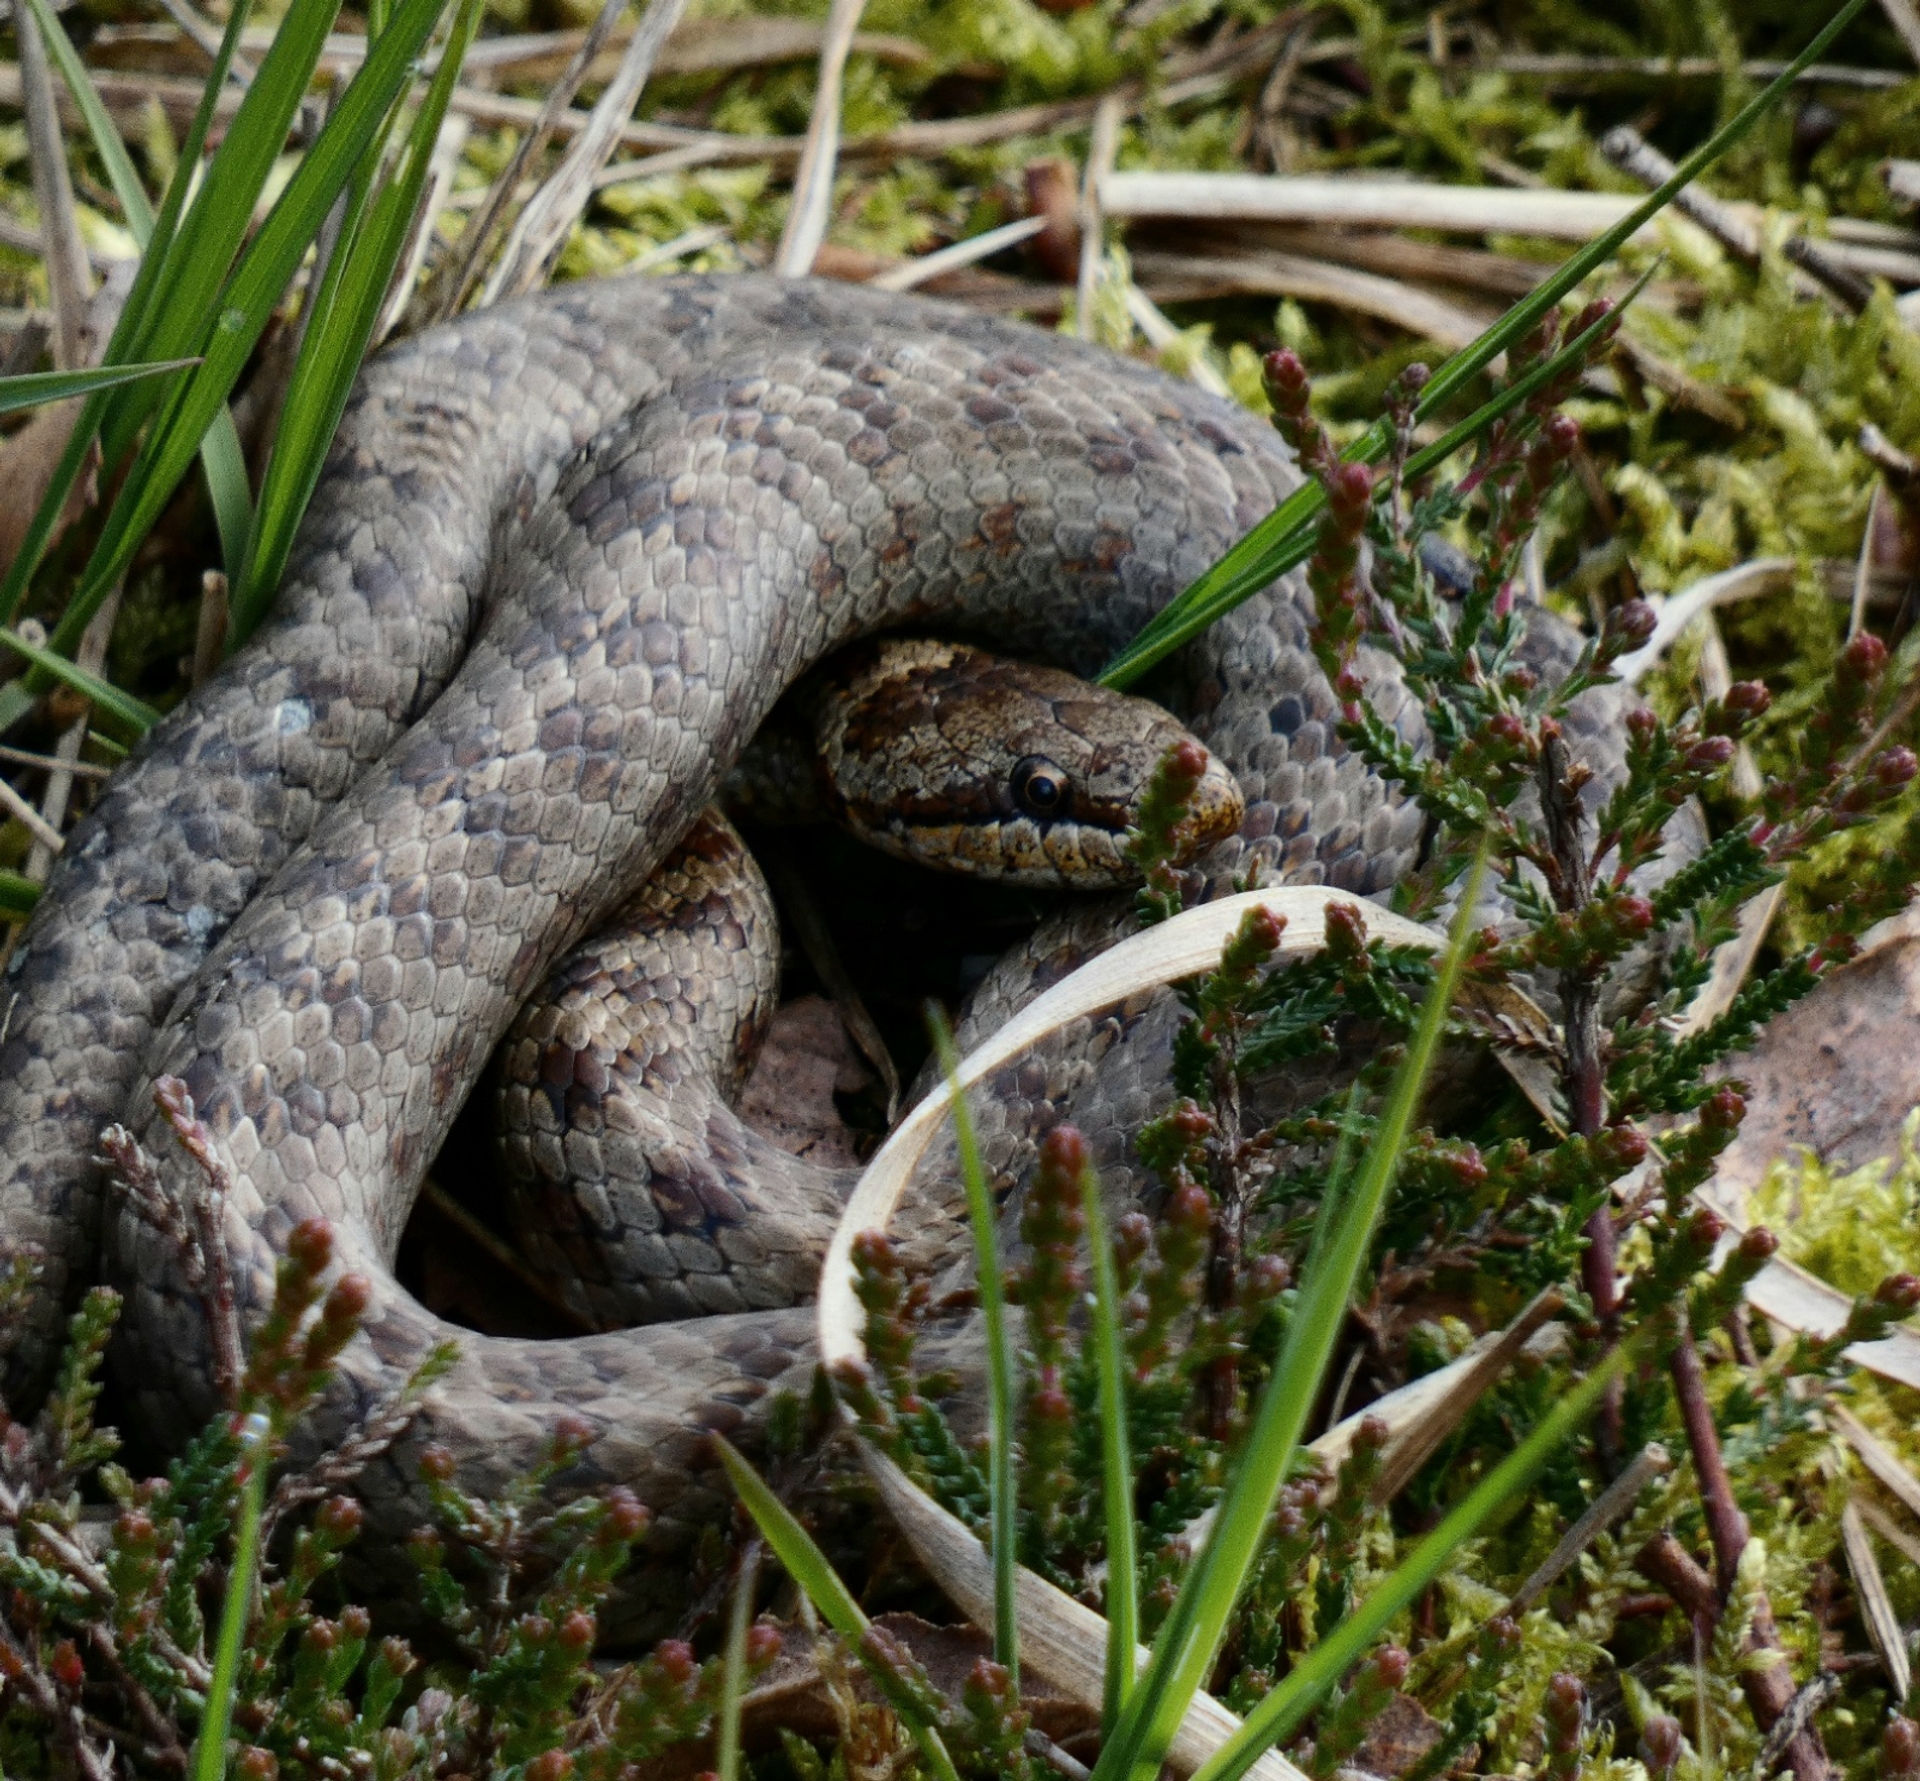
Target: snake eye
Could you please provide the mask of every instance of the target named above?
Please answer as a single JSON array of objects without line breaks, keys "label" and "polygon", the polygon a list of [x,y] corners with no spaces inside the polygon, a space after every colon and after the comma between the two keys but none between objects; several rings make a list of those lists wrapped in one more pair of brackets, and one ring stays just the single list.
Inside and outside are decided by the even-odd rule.
[{"label": "snake eye", "polygon": [[1060,816],[1067,807],[1070,783],[1065,772],[1046,756],[1034,755],[1023,758],[1014,768],[1010,780],[1010,787],[1016,803],[1031,816],[1046,818]]}]

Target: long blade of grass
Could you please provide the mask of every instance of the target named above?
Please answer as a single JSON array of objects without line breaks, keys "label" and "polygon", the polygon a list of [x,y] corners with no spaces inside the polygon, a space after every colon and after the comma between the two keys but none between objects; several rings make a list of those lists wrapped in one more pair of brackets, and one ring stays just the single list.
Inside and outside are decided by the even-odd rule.
[{"label": "long blade of grass", "polygon": [[776,1556],[828,1624],[862,1660],[920,1746],[936,1781],[958,1781],[956,1769],[939,1733],[910,1692],[903,1691],[892,1671],[871,1659],[866,1641],[870,1623],[826,1556],[744,1457],[722,1437],[714,1433],[708,1437],[742,1502]]},{"label": "long blade of grass", "polygon": [[240,1436],[242,1476],[237,1508],[233,1557],[229,1573],[206,1703],[190,1766],[192,1781],[222,1781],[226,1771],[226,1741],[236,1684],[238,1660],[256,1579],[259,1535],[269,1454],[267,1417],[256,1413],[245,1418]]},{"label": "long blade of grass", "polygon": [[[1198,636],[1220,617],[1307,559],[1315,547],[1327,496],[1320,482],[1310,479],[1263,523],[1274,527],[1271,545],[1250,568],[1242,570],[1176,612],[1178,600],[1159,613],[1102,675],[1107,684],[1124,685],[1166,654]],[[1403,478],[1409,484],[1444,463],[1452,454],[1562,374],[1577,366],[1613,321],[1613,316],[1602,316],[1492,396],[1486,403],[1408,459]],[[1619,301],[1615,315],[1629,307],[1654,275],[1650,267]],[[1383,483],[1376,491],[1376,501],[1388,498],[1389,486]]]},{"label": "long blade of grass", "polygon": [[[67,34],[45,0],[28,0],[105,166],[131,232],[144,251],[142,263],[102,360],[109,366],[123,363],[144,346],[144,317],[166,244],[170,241],[186,179],[204,137],[205,117],[199,123],[158,222],[123,143]],[[8,619],[85,462],[88,445],[116,405],[110,399],[93,403],[80,415],[50,486],[0,594],[0,620]],[[226,560],[231,567],[251,521],[250,492],[237,434],[229,415],[210,431],[204,447],[205,467]],[[224,56],[210,78],[209,94],[216,93],[238,39],[239,19],[236,15],[223,42]],[[210,119],[211,100],[204,98],[200,110]]]},{"label": "long blade of grass", "polygon": [[0,380],[0,415],[86,394],[140,379],[163,375],[196,363],[192,359],[160,363],[82,368],[77,370],[25,374]]},{"label": "long blade of grass", "polygon": [[1094,1781],[1153,1781],[1189,1704],[1213,1663],[1283,1482],[1295,1461],[1303,1428],[1345,1323],[1347,1307],[1416,1112],[1474,934],[1475,906],[1487,854],[1483,844],[1467,876],[1448,948],[1350,1192],[1329,1191],[1287,1332],[1212,1534],[1186,1581],[1154,1647],[1152,1661],[1094,1769]]},{"label": "long blade of grass", "polygon": [[1591,1413],[1610,1384],[1641,1356],[1653,1331],[1649,1330],[1609,1352],[1580,1385],[1560,1399],[1524,1441],[1468,1494],[1414,1552],[1317,1646],[1296,1661],[1294,1668],[1256,1707],[1240,1728],[1195,1774],[1191,1781],[1238,1781],[1266,1750],[1292,1734],[1324,1695],[1398,1615],[1437,1578],[1455,1551],[1530,1483],[1558,1447]]},{"label": "long blade of grass", "polygon": [[742,1705],[745,1689],[748,1635],[751,1623],[761,1548],[757,1542],[750,1542],[742,1560],[729,1613],[720,1705],[717,1712],[716,1769],[720,1781],[739,1781]]},{"label": "long blade of grass", "polygon": [[144,702],[86,670],[49,647],[35,643],[10,628],[0,627],[0,647],[17,653],[53,679],[58,679],[82,694],[99,710],[105,711],[139,735],[159,721],[160,713]]},{"label": "long blade of grass", "polygon": [[1090,1165],[1082,1173],[1081,1197],[1091,1258],[1093,1293],[1090,1339],[1096,1363],[1107,1573],[1105,1610],[1108,1629],[1102,1719],[1102,1734],[1110,1736],[1133,1692],[1139,1624],[1133,1478],[1125,1386],[1126,1361],[1120,1324],[1118,1284],[1097,1174]]},{"label": "long blade of grass", "polygon": [[[217,317],[201,365],[169,404],[132,468],[98,542],[81,589],[55,632],[55,647],[70,648],[94,610],[125,569],[190,462],[206,429],[236,382],[298,264],[336,197],[370,148],[373,136],[412,74],[413,65],[441,13],[446,0],[403,0],[258,233],[247,247],[218,301]],[[264,64],[249,97],[267,78]]]},{"label": "long blade of grass", "polygon": [[30,915],[40,896],[42,887],[34,881],[10,870],[0,870],[0,916],[10,919],[23,919]]},{"label": "long blade of grass", "polygon": [[[1519,342],[1555,305],[1753,128],[1868,1],[1846,0],[1827,24],[1779,75],[1676,167],[1673,175],[1630,212],[1571,257],[1476,340],[1443,363],[1424,390],[1415,411],[1416,421],[1432,417],[1500,354]],[[1319,510],[1326,497],[1311,483],[1253,527],[1229,552],[1163,609],[1102,673],[1101,684],[1126,687],[1197,632],[1189,623],[1191,610],[1204,604],[1214,617],[1263,587],[1302,559],[1283,562],[1293,533]],[[1341,454],[1345,461],[1379,462],[1391,447],[1392,424],[1381,418]]]},{"label": "long blade of grass", "polygon": [[[216,59],[184,139],[175,173],[149,235],[141,239],[139,209],[127,211],[129,225],[144,249],[133,282],[102,357],[103,366],[125,365],[142,359],[153,297],[165,255],[183,213],[220,92],[251,11],[251,0],[234,0]],[[90,396],[78,417],[41,502],[0,587],[0,624],[10,623],[112,407],[112,393]],[[89,98],[111,129],[97,95],[63,30],[54,41],[64,75],[79,71],[75,98],[94,127]],[[0,711],[0,728],[19,713]]]},{"label": "long blade of grass", "polygon": [[234,585],[228,648],[242,642],[266,610],[279,583],[296,529],[306,510],[419,208],[438,138],[466,54],[484,11],[482,0],[463,0],[430,86],[399,156],[362,227],[341,239],[323,299],[319,299],[291,379],[242,572]]},{"label": "long blade of grass", "polygon": [[[147,344],[153,357],[203,349],[202,342],[220,339],[234,331],[234,296],[222,290],[300,104],[310,85],[337,8],[333,0],[297,0],[286,13],[207,170],[206,176],[164,253],[153,290]],[[156,403],[131,401],[118,404],[103,426],[103,449],[108,462],[117,461]],[[303,171],[321,147],[318,138],[301,162]]]},{"label": "long blade of grass", "polygon": [[950,1031],[937,1009],[928,1010],[936,1058],[947,1082],[975,1255],[977,1285],[986,1335],[989,1421],[989,1517],[994,1578],[995,1622],[993,1632],[995,1660],[1007,1669],[1013,1688],[1019,1687],[1018,1642],[1015,1586],[1018,1561],[1016,1479],[1013,1458],[1014,1382],[994,1205],[982,1166],[970,1112],[958,1082],[958,1060]]}]

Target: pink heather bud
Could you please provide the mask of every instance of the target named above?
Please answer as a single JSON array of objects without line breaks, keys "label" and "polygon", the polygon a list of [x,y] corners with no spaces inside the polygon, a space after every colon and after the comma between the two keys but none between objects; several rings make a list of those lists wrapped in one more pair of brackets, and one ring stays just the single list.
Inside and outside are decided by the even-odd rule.
[{"label": "pink heather bud", "polygon": [[1411,1663],[1410,1653],[1396,1645],[1388,1645],[1375,1654],[1372,1661],[1377,1681],[1384,1689],[1396,1691],[1405,1683]]},{"label": "pink heather bud", "polygon": [[323,1653],[333,1651],[338,1644],[339,1630],[335,1623],[324,1618],[315,1618],[306,1628],[302,1642],[306,1648]]},{"label": "pink heather bud", "polygon": [[1859,682],[1870,683],[1878,679],[1885,670],[1888,654],[1885,644],[1870,632],[1863,631],[1856,634],[1848,643],[1842,653],[1841,664],[1848,676]]},{"label": "pink heather bud", "polygon": [[771,1664],[780,1654],[784,1646],[783,1636],[779,1629],[771,1625],[757,1623],[748,1629],[746,1645],[747,1662],[751,1668],[759,1669]]},{"label": "pink heather bud", "polygon": [[1245,1283],[1246,1292],[1256,1301],[1270,1300],[1287,1290],[1292,1282],[1291,1268],[1285,1257],[1267,1254],[1254,1257],[1248,1268]]},{"label": "pink heather bud", "polygon": [[633,1541],[642,1537],[650,1526],[651,1512],[626,1486],[615,1486],[606,1493],[606,1527],[618,1540]]},{"label": "pink heather bud", "polygon": [[1084,1173],[1089,1161],[1090,1149],[1085,1138],[1075,1126],[1063,1124],[1051,1129],[1040,1142],[1040,1159],[1042,1168],[1075,1181]]},{"label": "pink heather bud", "polygon": [[1057,1386],[1047,1386],[1035,1391],[1030,1401],[1031,1412],[1036,1421],[1064,1426],[1072,1420],[1073,1412],[1072,1405],[1065,1392]]},{"label": "pink heather bud", "polygon": [[660,1642],[655,1648],[652,1662],[666,1680],[677,1687],[685,1687],[697,1677],[698,1669],[691,1646],[682,1640],[668,1639]]},{"label": "pink heather bud", "polygon": [[1664,1776],[1672,1772],[1679,1760],[1683,1747],[1683,1729],[1678,1719],[1663,1713],[1648,1715],[1641,1734],[1642,1751],[1650,1771],[1657,1776]]},{"label": "pink heather bud", "polygon": [[1245,917],[1244,931],[1247,937],[1264,956],[1278,948],[1284,931],[1285,919],[1265,905],[1259,905]]},{"label": "pink heather bud", "polygon": [[1432,372],[1427,363],[1416,361],[1403,368],[1397,380],[1402,391],[1411,396],[1417,396],[1430,383]]},{"label": "pink heather bud", "polygon": [[559,1643],[565,1649],[581,1654],[591,1651],[597,1635],[596,1617],[586,1611],[577,1609],[568,1614],[559,1627]]},{"label": "pink heather bud", "polygon": [[1384,1451],[1391,1438],[1391,1427],[1382,1417],[1369,1415],[1362,1419],[1355,1432],[1353,1446],[1356,1451]]},{"label": "pink heather bud", "polygon": [[1702,1250],[1709,1250],[1718,1243],[1726,1228],[1724,1219],[1710,1208],[1701,1205],[1694,1210],[1689,1220],[1688,1235],[1692,1244]]},{"label": "pink heather bud", "polygon": [[1635,743],[1644,746],[1651,740],[1658,730],[1659,721],[1656,714],[1650,709],[1642,707],[1629,711],[1624,720],[1629,735]]},{"label": "pink heather bud", "polygon": [[1130,1264],[1144,1256],[1151,1244],[1152,1232],[1151,1220],[1143,1213],[1136,1210],[1124,1213],[1115,1226],[1115,1246],[1122,1264]]},{"label": "pink heather bud", "polygon": [[1890,1719],[1883,1731],[1880,1753],[1882,1771],[1889,1777],[1904,1777],[1920,1771],[1920,1724],[1904,1716],[1897,1715]]},{"label": "pink heather bud", "polygon": [[341,1496],[336,1496],[327,1500],[318,1511],[315,1518],[317,1527],[331,1544],[341,1545],[355,1538],[363,1525],[364,1513],[362,1506],[357,1499]]},{"label": "pink heather bud", "polygon": [[289,1259],[310,1275],[320,1275],[329,1266],[332,1258],[333,1240],[330,1225],[323,1219],[316,1217],[301,1221],[288,1235],[286,1249]]},{"label": "pink heather bud", "polygon": [[1754,1226],[1742,1233],[1737,1252],[1741,1260],[1749,1264],[1763,1264],[1770,1261],[1779,1248],[1779,1238],[1765,1226]]},{"label": "pink heather bud", "polygon": [[984,1657],[976,1660],[963,1685],[970,1692],[974,1692],[994,1700],[1005,1700],[1011,1691],[1011,1674],[1005,1666]]},{"label": "pink heather bud", "polygon": [[235,1764],[236,1773],[246,1781],[277,1781],[279,1766],[277,1757],[267,1749],[249,1745],[239,1751]]},{"label": "pink heather bud", "polygon": [[1876,1303],[1905,1315],[1911,1313],[1920,1302],[1920,1278],[1910,1273],[1897,1273],[1882,1280],[1876,1288],[1873,1296]]},{"label": "pink heather bud", "polygon": [[66,1690],[78,1690],[85,1679],[84,1668],[76,1647],[70,1640],[62,1639],[54,1646],[47,1666],[55,1681]]},{"label": "pink heather bud", "polygon": [[366,1609],[358,1605],[349,1605],[342,1611],[339,1624],[349,1639],[364,1640],[371,1631],[370,1615]]},{"label": "pink heather bud", "polygon": [[1920,764],[1912,750],[1903,746],[1897,746],[1885,750],[1874,758],[1871,767],[1873,779],[1883,789],[1889,792],[1897,791],[1911,782],[1920,768]]},{"label": "pink heather bud", "polygon": [[1736,747],[1731,737],[1724,736],[1708,736],[1696,741],[1689,749],[1683,762],[1688,771],[1698,774],[1715,772],[1725,767],[1732,759]]},{"label": "pink heather bud", "polygon": [[1742,680],[1731,685],[1721,702],[1725,709],[1749,720],[1760,718],[1770,708],[1771,698],[1769,690],[1762,683]]},{"label": "pink heather bud", "polygon": [[889,1273],[897,1266],[897,1255],[891,1239],[883,1232],[876,1230],[866,1230],[856,1234],[852,1244],[852,1256],[857,1265],[871,1272]]},{"label": "pink heather bud", "polygon": [[574,1769],[574,1759],[571,1753],[558,1749],[549,1749],[532,1758],[526,1765],[524,1771],[525,1781],[567,1781]]},{"label": "pink heather bud", "polygon": [[1542,429],[1541,439],[1555,458],[1566,458],[1580,444],[1581,428],[1571,416],[1557,411],[1546,422]]},{"label": "pink heather bud", "polygon": [[594,1423],[577,1413],[568,1412],[556,1419],[551,1438],[551,1451],[553,1458],[564,1465],[577,1457],[597,1440],[598,1430]]},{"label": "pink heather bud", "polygon": [[1330,507],[1338,514],[1348,519],[1364,513],[1371,502],[1373,486],[1372,470],[1365,463],[1343,463],[1333,474],[1327,491]]},{"label": "pink heather bud", "polygon": [[1636,647],[1646,642],[1657,626],[1657,614],[1646,600],[1635,598],[1609,612],[1606,628],[1627,647]]},{"label": "pink heather bud", "polygon": [[1550,1678],[1546,1693],[1546,1712],[1559,1724],[1584,1713],[1587,1695],[1584,1685],[1577,1676],[1566,1672],[1558,1672]]},{"label": "pink heather bud", "polygon": [[1650,900],[1637,894],[1625,893],[1613,899],[1612,906],[1614,917],[1624,931],[1632,933],[1645,933],[1652,927],[1655,919],[1655,909]]},{"label": "pink heather bud", "polygon": [[1196,1235],[1206,1233],[1211,1223],[1212,1202],[1204,1188],[1190,1182],[1175,1192],[1166,1203],[1164,1218],[1169,1227]]},{"label": "pink heather bud", "polygon": [[1463,1143],[1447,1157],[1449,1167],[1457,1182],[1464,1188],[1477,1187],[1486,1181],[1489,1172],[1483,1156],[1478,1147],[1470,1143]]},{"label": "pink heather bud", "polygon": [[1329,943],[1338,945],[1340,949],[1353,954],[1364,952],[1367,944],[1367,933],[1364,916],[1356,904],[1342,902],[1329,905],[1325,910],[1323,918]]},{"label": "pink heather bud", "polygon": [[1597,324],[1613,314],[1615,306],[1611,300],[1603,298],[1591,301],[1579,311],[1568,328],[1566,336],[1568,340],[1576,339]]},{"label": "pink heather bud", "polygon": [[1709,1130],[1730,1132],[1736,1130],[1745,1117],[1746,1104],[1739,1092],[1729,1086],[1723,1086],[1714,1093],[1700,1110],[1700,1123]]},{"label": "pink heather bud", "polygon": [[1527,734],[1524,723],[1517,715],[1502,712],[1495,715],[1486,725],[1486,731],[1490,737],[1512,749],[1523,749],[1527,741]]},{"label": "pink heather bud", "polygon": [[1208,765],[1207,750],[1193,737],[1187,735],[1171,746],[1166,758],[1169,769],[1174,776],[1191,784],[1203,779]]},{"label": "pink heather bud", "polygon": [[124,1512],[116,1519],[114,1535],[118,1544],[129,1547],[146,1545],[155,1539],[155,1526],[150,1514],[145,1509],[135,1508]]},{"label": "pink heather bud", "polygon": [[1648,1155],[1649,1143],[1643,1132],[1633,1125],[1618,1125],[1605,1128],[1595,1136],[1594,1144],[1603,1161],[1623,1173],[1640,1165]]},{"label": "pink heather bud", "polygon": [[380,1655],[388,1669],[396,1675],[403,1676],[410,1674],[417,1666],[417,1662],[406,1640],[396,1637],[387,1637],[381,1642]]},{"label": "pink heather bud", "polygon": [[1266,355],[1262,363],[1264,379],[1272,388],[1290,391],[1303,391],[1308,387],[1309,379],[1304,363],[1291,349],[1279,349]]},{"label": "pink heather bud", "polygon": [[1169,1117],[1174,1130],[1190,1142],[1196,1142],[1208,1136],[1214,1130],[1211,1115],[1191,1098],[1182,1098]]},{"label": "pink heather bud", "polygon": [[372,1286],[366,1276],[356,1273],[349,1273],[341,1277],[330,1291],[322,1310],[322,1320],[338,1328],[357,1325],[372,1301]]},{"label": "pink heather bud", "polygon": [[1538,676],[1533,670],[1521,664],[1507,670],[1502,679],[1501,684],[1504,690],[1513,696],[1523,696],[1531,692],[1538,684]]},{"label": "pink heather bud", "polygon": [[419,1460],[419,1469],[422,1475],[430,1481],[443,1483],[451,1480],[455,1473],[456,1463],[453,1453],[444,1445],[436,1443],[427,1447],[422,1453]]},{"label": "pink heather bud", "polygon": [[545,1645],[551,1638],[554,1630],[551,1622],[543,1616],[532,1613],[521,1620],[519,1628],[521,1635],[527,1643],[535,1645]]}]

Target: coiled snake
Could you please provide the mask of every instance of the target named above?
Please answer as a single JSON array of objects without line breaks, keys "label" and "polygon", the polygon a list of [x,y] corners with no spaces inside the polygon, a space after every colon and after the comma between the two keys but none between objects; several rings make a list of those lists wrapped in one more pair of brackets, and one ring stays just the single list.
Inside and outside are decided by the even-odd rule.
[{"label": "coiled snake", "polygon": [[[128,1292],[120,1368],[133,1410],[154,1436],[176,1441],[213,1409],[204,1320],[155,1234],[104,1201],[94,1155],[103,1124],[124,1118],[175,1186],[185,1165],[149,1103],[155,1076],[180,1076],[233,1164],[228,1230],[245,1311],[259,1312],[290,1229],[317,1214],[335,1225],[339,1263],[371,1277],[374,1300],[314,1440],[381,1394],[448,1332],[397,1286],[388,1266],[419,1180],[525,996],[569,946],[678,844],[783,689],[835,648],[879,630],[938,629],[1087,674],[1299,481],[1285,448],[1261,419],[1165,375],[1066,339],[915,298],[745,276],[576,284],[415,337],[371,362],[352,397],[271,619],[111,783],[71,841],[0,987],[0,1234],[40,1246],[46,1267],[9,1389],[43,1375],[62,1306],[101,1272]],[[398,1530],[422,1518],[414,1467],[421,1442],[451,1447],[471,1486],[497,1485],[538,1451],[565,1410],[599,1430],[581,1478],[631,1483],[656,1512],[656,1554],[722,1504],[702,1432],[736,1429],[805,1353],[810,1313],[743,1307],[696,1319],[545,1343],[457,1334],[462,1355],[405,1444],[362,1481],[375,1519]],[[1240,780],[1245,821],[1205,864],[1210,881],[1262,862],[1268,878],[1380,892],[1412,866],[1420,823],[1332,737],[1332,699],[1308,652],[1298,587],[1283,584],[1218,623],[1154,688]],[[1377,661],[1376,705],[1412,736],[1420,719]],[[714,1242],[726,1209],[708,1201],[679,1235]],[[1041,1079],[1000,1122],[1010,1129],[1060,1092]]]}]

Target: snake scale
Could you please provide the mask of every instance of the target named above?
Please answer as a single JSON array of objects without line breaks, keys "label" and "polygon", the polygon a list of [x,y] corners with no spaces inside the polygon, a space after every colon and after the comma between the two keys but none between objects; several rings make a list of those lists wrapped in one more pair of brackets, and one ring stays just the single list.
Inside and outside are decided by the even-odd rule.
[{"label": "snake scale", "polygon": [[[334,1224],[338,1264],[373,1281],[372,1307],[307,1438],[323,1444],[451,1333],[462,1353],[405,1442],[361,1481],[375,1524],[400,1533],[424,1517],[416,1459],[427,1441],[451,1448],[469,1486],[495,1487],[539,1452],[563,1412],[598,1431],[578,1481],[630,1483],[657,1514],[650,1549],[661,1566],[724,1501],[702,1437],[740,1429],[775,1386],[802,1377],[811,1312],[757,1308],[543,1343],[446,1330],[397,1285],[389,1265],[419,1181],[523,999],[568,947],[679,844],[782,691],[833,650],[877,631],[936,630],[1089,674],[1300,480],[1279,437],[1258,418],[1158,371],[1068,339],[915,297],[741,275],[571,285],[413,337],[370,361],[350,402],[270,619],[207,686],[158,726],[75,832],[0,986],[0,1236],[39,1247],[44,1274],[5,1383],[24,1396],[44,1377],[63,1308],[96,1277],[127,1293],[117,1364],[131,1412],[154,1440],[175,1443],[214,1409],[207,1330],[164,1242],[105,1194],[94,1155],[103,1124],[124,1118],[177,1192],[187,1166],[150,1103],[156,1075],[182,1077],[234,1170],[227,1229],[245,1315],[258,1316],[290,1230],[314,1215]],[[1268,879],[1383,892],[1416,861],[1420,820],[1337,742],[1294,579],[1251,599],[1187,650],[1153,687],[1239,779],[1247,814],[1202,874],[1217,883],[1259,860]],[[1422,722],[1385,665],[1371,657],[1377,706],[1410,737]],[[1042,1071],[989,1128],[1003,1133],[1061,1095]],[[999,974],[1002,999],[1035,978],[1031,959]]]}]

